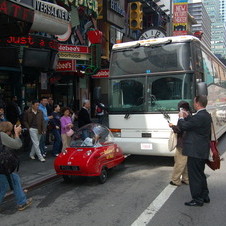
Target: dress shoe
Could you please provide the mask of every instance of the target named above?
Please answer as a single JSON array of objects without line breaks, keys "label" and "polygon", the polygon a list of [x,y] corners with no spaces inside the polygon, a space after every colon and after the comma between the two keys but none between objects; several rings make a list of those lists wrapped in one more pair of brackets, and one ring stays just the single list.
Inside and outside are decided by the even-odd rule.
[{"label": "dress shoe", "polygon": [[210,203],[210,199],[211,198],[208,197],[204,198],[204,203]]},{"label": "dress shoe", "polygon": [[199,207],[203,206],[203,203],[201,202],[197,202],[196,200],[192,200],[189,202],[188,202],[183,203],[187,206],[201,206]]}]

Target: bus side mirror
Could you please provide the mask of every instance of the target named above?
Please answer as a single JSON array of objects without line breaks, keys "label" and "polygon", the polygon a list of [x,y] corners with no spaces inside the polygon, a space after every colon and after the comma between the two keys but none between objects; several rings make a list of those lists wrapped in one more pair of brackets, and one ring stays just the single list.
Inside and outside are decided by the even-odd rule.
[{"label": "bus side mirror", "polygon": [[203,95],[204,96],[208,96],[208,92],[207,85],[205,82],[200,82],[198,83],[197,84],[197,91],[196,89],[197,93],[196,91],[197,94],[195,95],[199,96]]},{"label": "bus side mirror", "polygon": [[95,87],[93,91],[93,99],[96,101],[100,101],[101,97],[101,87]]}]

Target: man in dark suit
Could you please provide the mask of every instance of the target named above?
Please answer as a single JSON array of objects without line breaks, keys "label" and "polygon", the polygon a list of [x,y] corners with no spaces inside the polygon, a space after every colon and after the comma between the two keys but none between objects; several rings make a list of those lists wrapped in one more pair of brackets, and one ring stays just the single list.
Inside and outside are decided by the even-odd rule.
[{"label": "man in dark suit", "polygon": [[203,203],[210,203],[209,194],[206,177],[204,172],[206,160],[209,158],[210,145],[211,129],[211,122],[212,120],[210,115],[205,108],[208,102],[206,96],[197,96],[194,100],[194,107],[197,111],[195,115],[186,120],[186,113],[182,111],[179,113],[179,117],[178,126],[182,131],[186,131],[184,136],[183,143],[183,155],[188,156],[188,160],[187,163],[189,180],[190,190],[192,198],[191,202],[185,202],[185,205],[190,206],[203,206]]},{"label": "man in dark suit", "polygon": [[90,118],[89,112],[90,106],[90,101],[88,100],[84,100],[83,102],[83,106],[79,112],[78,115],[78,126],[79,128],[87,124],[92,123],[91,119]]}]

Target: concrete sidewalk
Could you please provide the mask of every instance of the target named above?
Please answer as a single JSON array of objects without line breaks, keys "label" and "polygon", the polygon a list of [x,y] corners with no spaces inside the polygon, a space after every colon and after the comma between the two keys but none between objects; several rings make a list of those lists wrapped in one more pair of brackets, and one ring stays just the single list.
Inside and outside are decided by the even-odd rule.
[{"label": "concrete sidewalk", "polygon": [[[20,175],[21,181],[23,188],[29,190],[37,186],[54,179],[58,177],[59,177],[55,172],[54,167],[54,163],[55,157],[51,156],[52,145],[48,145],[50,146],[47,146],[47,154],[46,161],[44,162],[40,162],[37,158],[34,160],[30,159],[29,154],[29,152],[25,152],[21,150],[18,154],[18,155],[20,159],[20,164],[19,171],[15,173],[17,173]],[[7,193],[6,197],[10,197],[12,195],[12,191],[11,191]]]}]

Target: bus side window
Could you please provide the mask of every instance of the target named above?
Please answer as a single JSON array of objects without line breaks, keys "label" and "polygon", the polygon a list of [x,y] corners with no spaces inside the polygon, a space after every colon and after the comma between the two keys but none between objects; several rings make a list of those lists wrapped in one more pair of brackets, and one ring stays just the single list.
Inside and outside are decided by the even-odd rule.
[{"label": "bus side window", "polygon": [[194,62],[194,66],[195,68],[194,67],[195,71],[197,71],[203,73],[203,67],[202,54],[201,50],[199,46],[195,45],[194,48],[194,56],[193,54]]}]

